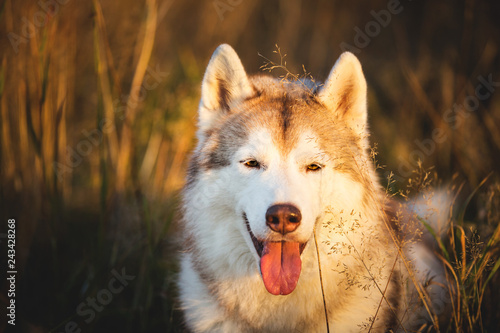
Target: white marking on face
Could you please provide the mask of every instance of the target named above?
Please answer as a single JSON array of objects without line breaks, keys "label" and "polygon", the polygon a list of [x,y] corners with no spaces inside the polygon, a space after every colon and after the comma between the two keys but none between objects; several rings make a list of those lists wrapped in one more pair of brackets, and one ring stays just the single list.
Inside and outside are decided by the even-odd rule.
[{"label": "white marking on face", "polygon": [[[304,243],[310,239],[317,219],[322,213],[320,193],[325,173],[328,173],[328,157],[321,151],[317,142],[317,137],[311,132],[302,134],[297,143],[286,155],[276,145],[269,130],[261,129],[250,134],[248,143],[235,153],[235,162],[240,176],[234,181],[238,183],[239,193],[233,193],[237,198],[237,209],[246,214],[252,232],[259,240],[285,240],[296,241]],[[271,231],[266,225],[265,216],[267,209],[273,205],[282,203],[293,204],[300,210],[302,217],[301,225],[293,232],[284,236]]]}]

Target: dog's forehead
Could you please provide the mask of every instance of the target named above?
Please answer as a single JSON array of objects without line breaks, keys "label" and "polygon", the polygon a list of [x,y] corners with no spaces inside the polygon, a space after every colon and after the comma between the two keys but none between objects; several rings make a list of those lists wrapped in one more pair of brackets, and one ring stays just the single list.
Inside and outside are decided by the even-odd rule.
[{"label": "dog's forehead", "polygon": [[[313,133],[318,129],[318,121],[322,113],[326,112],[323,107],[308,90],[301,87],[299,89],[295,88],[297,84],[282,84],[274,82],[259,90],[259,97],[249,100],[242,106],[243,110],[239,114],[238,118],[244,119],[245,126],[249,135],[255,138],[255,133],[263,133],[264,130],[271,134],[269,138],[274,145],[278,146],[281,151],[286,152],[298,145],[300,140],[304,138],[304,132]],[[241,123],[241,119],[235,121]],[[325,122],[324,118],[321,122]]]},{"label": "dog's forehead", "polygon": [[[266,142],[266,136],[257,141],[255,136],[265,132],[269,133],[267,144],[276,148],[280,155],[287,156],[297,147],[303,147],[302,151],[309,149],[317,148],[329,155],[335,154],[349,144],[346,140],[351,136],[346,132],[345,125],[339,122],[316,98],[310,89],[298,83],[289,83],[263,77],[262,79],[252,80],[256,92],[255,96],[244,101],[222,118],[220,122],[206,133],[207,138],[202,147],[198,160],[199,164],[207,169],[216,169],[230,165],[233,155],[243,147],[249,148],[249,142],[253,141],[253,147],[257,148],[254,144]],[[258,149],[262,149],[261,145]]]},{"label": "dog's forehead", "polygon": [[243,158],[253,157],[258,159],[262,158],[266,159],[272,156],[282,159],[289,159],[298,160],[315,158],[324,154],[319,142],[320,138],[313,132],[308,130],[300,134],[292,140],[283,140],[282,135],[273,129],[268,127],[261,127],[250,130],[248,134],[248,139],[244,145],[238,150],[238,157]]}]

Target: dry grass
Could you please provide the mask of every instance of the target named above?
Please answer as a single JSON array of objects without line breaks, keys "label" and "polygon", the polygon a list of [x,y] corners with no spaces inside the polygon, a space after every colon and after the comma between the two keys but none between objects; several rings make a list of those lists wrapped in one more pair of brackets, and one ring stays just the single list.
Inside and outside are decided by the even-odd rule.
[{"label": "dry grass", "polygon": [[[447,286],[439,284],[448,291],[446,299],[440,299],[436,310],[440,311],[444,306],[449,307],[449,313],[438,321],[439,313],[435,314],[435,307],[429,309],[431,315],[435,318],[432,325],[423,326],[421,331],[456,332],[485,332],[491,330],[492,324],[485,325],[485,319],[482,314],[485,297],[485,293],[490,293],[488,299],[487,306],[491,306],[496,291],[499,286],[491,285],[495,276],[498,284],[497,272],[500,265],[499,252],[500,231],[499,216],[490,215],[488,221],[489,229],[480,224],[472,224],[464,219],[470,201],[487,181],[486,177],[469,196],[465,202],[457,206],[456,198],[463,188],[463,183],[459,186],[450,186],[450,195],[455,195],[455,200],[450,208],[448,225],[443,229],[439,230],[429,224],[423,216],[417,218],[427,230],[437,244],[435,252],[445,267]],[[408,182],[408,189],[398,193],[404,198],[411,201],[417,194],[424,193],[431,200],[434,193],[433,187],[437,181],[437,177],[435,173],[421,169],[415,170],[415,174]],[[498,183],[493,183],[487,191],[488,195],[484,207],[491,207],[500,195],[498,188]],[[497,311],[496,306],[485,312]],[[425,295],[422,300],[430,300],[429,296]]]}]

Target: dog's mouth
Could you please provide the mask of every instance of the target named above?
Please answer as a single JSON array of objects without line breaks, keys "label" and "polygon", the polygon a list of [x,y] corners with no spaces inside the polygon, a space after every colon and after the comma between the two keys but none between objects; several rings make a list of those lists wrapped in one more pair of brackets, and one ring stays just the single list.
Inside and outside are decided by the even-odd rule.
[{"label": "dog's mouth", "polygon": [[251,230],[247,217],[243,213],[243,217],[248,231],[255,248],[260,258],[260,269],[264,284],[269,293],[276,295],[288,295],[295,289],[301,272],[301,255],[305,248],[307,242],[303,243],[287,241],[261,241],[257,239]]}]

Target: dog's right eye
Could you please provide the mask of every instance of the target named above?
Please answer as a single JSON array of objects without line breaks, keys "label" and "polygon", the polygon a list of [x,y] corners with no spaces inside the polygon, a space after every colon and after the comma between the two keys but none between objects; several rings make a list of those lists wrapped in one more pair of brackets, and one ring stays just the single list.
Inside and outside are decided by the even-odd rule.
[{"label": "dog's right eye", "polygon": [[260,163],[258,161],[254,160],[247,160],[249,161],[245,161],[244,164],[246,167],[253,168],[260,168]]}]

